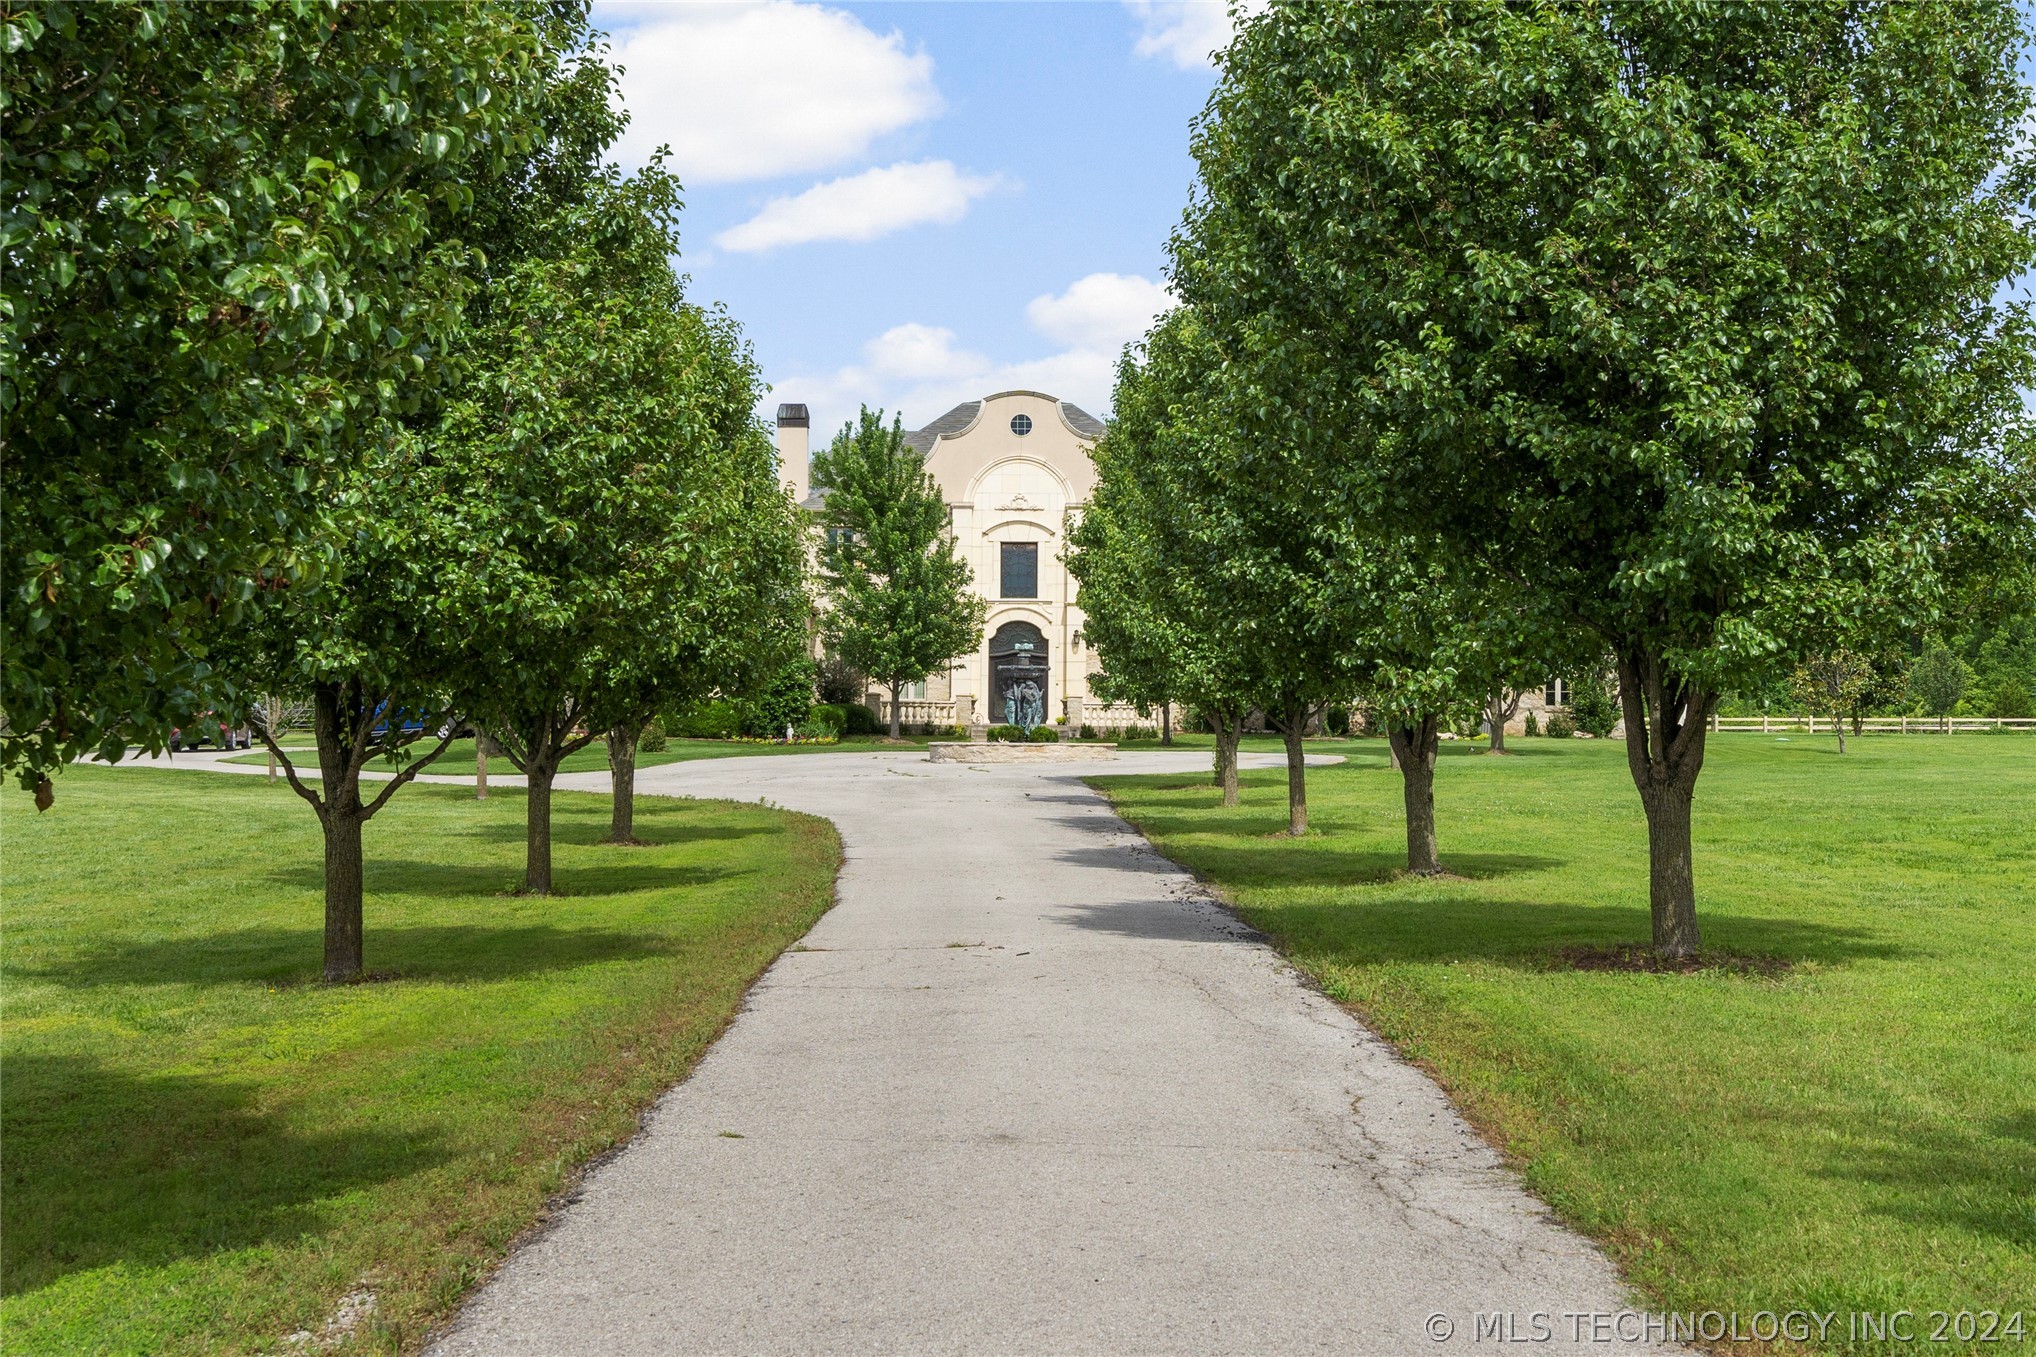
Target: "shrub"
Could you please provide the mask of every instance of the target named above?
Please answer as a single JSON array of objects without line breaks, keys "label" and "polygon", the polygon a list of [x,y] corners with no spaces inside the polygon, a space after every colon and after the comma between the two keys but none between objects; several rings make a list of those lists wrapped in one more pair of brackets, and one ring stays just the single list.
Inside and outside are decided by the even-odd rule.
[{"label": "shrub", "polygon": [[850,723],[849,711],[847,705],[822,703],[810,707],[806,724],[824,728],[826,732],[837,737],[846,732]]},{"label": "shrub", "polygon": [[1020,727],[1004,724],[991,726],[987,732],[987,740],[994,742],[1017,742],[1023,739],[1023,733]]},{"label": "shrub", "polygon": [[830,656],[821,660],[816,667],[816,687],[819,699],[823,704],[844,706],[856,704],[866,687],[866,678],[837,657]]},{"label": "shrub", "polygon": [[764,678],[755,691],[745,695],[737,704],[743,734],[768,738],[781,738],[787,727],[806,721],[814,700],[815,664],[805,655],[796,655]]},{"label": "shrub", "polygon": [[[810,719],[794,728],[795,739],[802,741],[832,742],[839,739],[839,731],[827,721],[814,719]],[[815,711],[825,709],[816,707]]]},{"label": "shrub", "polygon": [[668,736],[660,720],[653,718],[644,727],[639,736],[637,747],[640,752],[659,752],[668,748]]},{"label": "shrub", "polygon": [[1572,688],[1570,715],[1575,727],[1598,738],[1608,737],[1620,718],[1619,706],[1609,686],[1599,674],[1587,673],[1577,679]]},{"label": "shrub", "polygon": [[2028,718],[2036,715],[2036,699],[2032,699],[2029,689],[2017,678],[2011,676],[2001,680],[1994,686],[1989,706],[1989,715],[2002,718]]},{"label": "shrub", "polygon": [[845,709],[846,719],[845,733],[849,735],[874,735],[883,733],[884,727],[874,712],[861,702],[847,704]]},{"label": "shrub", "polygon": [[1095,739],[1099,736],[1095,726],[1085,723],[1080,726],[1078,734],[1080,739]]},{"label": "shrub", "polygon": [[1540,732],[1540,725],[1535,713],[1531,711],[1526,714],[1524,721],[1524,734],[1529,737],[1538,736]]},{"label": "shrub", "polygon": [[1351,728],[1351,713],[1348,707],[1332,706],[1325,712],[1324,727],[1327,733],[1334,736],[1348,736]]},{"label": "shrub", "polygon": [[1560,711],[1551,715],[1546,728],[1546,734],[1548,738],[1564,739],[1573,738],[1577,731],[1577,726],[1570,716]]},{"label": "shrub", "polygon": [[667,718],[664,724],[668,733],[684,738],[727,739],[739,734],[741,721],[735,704],[725,699],[712,699],[697,704]]},{"label": "shrub", "polygon": [[1059,742],[1061,738],[1061,732],[1057,727],[1049,725],[1040,725],[1031,728],[1026,737],[1027,742],[1034,743],[1052,743]]}]

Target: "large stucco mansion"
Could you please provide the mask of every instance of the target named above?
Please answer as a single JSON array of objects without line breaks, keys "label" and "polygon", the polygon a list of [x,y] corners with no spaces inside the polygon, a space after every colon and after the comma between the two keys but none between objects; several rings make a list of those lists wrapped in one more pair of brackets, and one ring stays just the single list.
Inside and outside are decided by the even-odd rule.
[{"label": "large stucco mansion", "polygon": [[[1039,722],[1120,726],[1139,719],[1130,707],[1104,707],[1091,698],[1087,679],[1099,666],[1080,638],[1082,618],[1062,556],[1066,512],[1083,508],[1097,479],[1088,452],[1104,431],[1102,422],[1073,404],[1040,392],[1008,391],[961,404],[906,437],[945,496],[954,537],[989,608],[985,634],[974,651],[948,670],[908,689],[899,714],[906,723],[957,725],[1012,723],[1030,716]],[[804,405],[784,404],[778,409],[777,436],[781,473],[796,501],[816,513],[824,502],[810,487],[810,419]],[[884,716],[888,694],[873,690],[867,700]]]},{"label": "large stucco mansion", "polygon": [[[1061,552],[1067,511],[1081,512],[1097,480],[1089,451],[1105,431],[1101,421],[1068,401],[1018,389],[963,403],[906,437],[944,494],[955,539],[989,608],[985,634],[974,651],[947,671],[907,688],[899,716],[908,725],[960,726],[1030,722],[1119,728],[1144,720],[1130,706],[1102,704],[1090,695],[1089,680],[1101,664],[1081,641],[1082,614]],[[810,485],[810,421],[806,405],[784,404],[778,407],[777,440],[781,473],[794,500],[816,515],[825,501]],[[1563,680],[1523,693],[1507,733],[1520,734],[1530,712],[1542,720],[1569,701]],[[888,692],[871,688],[864,699],[881,720],[888,717]]]}]

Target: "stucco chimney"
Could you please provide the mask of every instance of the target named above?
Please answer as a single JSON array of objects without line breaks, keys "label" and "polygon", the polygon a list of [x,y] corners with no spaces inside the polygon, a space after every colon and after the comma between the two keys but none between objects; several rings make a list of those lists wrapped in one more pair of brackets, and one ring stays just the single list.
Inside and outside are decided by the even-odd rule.
[{"label": "stucco chimney", "polygon": [[810,492],[809,475],[809,412],[804,404],[781,404],[777,410],[776,437],[780,476],[795,502],[802,502]]}]

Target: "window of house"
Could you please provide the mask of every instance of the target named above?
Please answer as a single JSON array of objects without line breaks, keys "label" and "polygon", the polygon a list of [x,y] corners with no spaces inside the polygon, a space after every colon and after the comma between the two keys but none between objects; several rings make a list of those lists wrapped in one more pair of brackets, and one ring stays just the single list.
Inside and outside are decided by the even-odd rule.
[{"label": "window of house", "polygon": [[1001,569],[1000,598],[1038,598],[1038,542],[1001,543]]},{"label": "window of house", "polygon": [[1569,706],[1570,698],[1569,686],[1566,681],[1558,679],[1549,682],[1544,689],[1545,704],[1549,707]]},{"label": "window of house", "polygon": [[1028,435],[1033,427],[1033,422],[1028,415],[1020,413],[1011,418],[1009,426],[1014,434],[1021,437]]},{"label": "window of house", "polygon": [[926,701],[926,680],[921,680],[902,684],[900,688],[899,695],[901,701]]}]

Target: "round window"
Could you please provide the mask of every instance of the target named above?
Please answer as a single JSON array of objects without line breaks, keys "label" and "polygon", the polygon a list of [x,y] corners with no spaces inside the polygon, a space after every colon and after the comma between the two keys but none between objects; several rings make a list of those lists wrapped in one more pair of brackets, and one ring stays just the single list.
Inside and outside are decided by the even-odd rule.
[{"label": "round window", "polygon": [[1021,413],[1013,416],[1010,422],[1010,427],[1014,434],[1022,437],[1030,433],[1033,427],[1033,423],[1029,416]]}]

